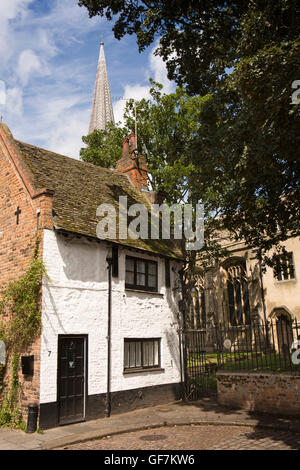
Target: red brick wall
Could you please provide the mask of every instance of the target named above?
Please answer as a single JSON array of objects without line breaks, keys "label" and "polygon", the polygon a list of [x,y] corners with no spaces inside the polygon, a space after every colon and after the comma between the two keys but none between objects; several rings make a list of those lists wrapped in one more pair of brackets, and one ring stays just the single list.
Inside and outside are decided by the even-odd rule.
[{"label": "red brick wall", "polygon": [[[52,195],[42,191],[38,192],[34,185],[32,177],[25,164],[22,156],[18,150],[8,130],[4,125],[0,125],[0,297],[1,297],[9,281],[16,279],[25,273],[32,258],[37,238],[40,239],[40,254],[42,258],[43,227],[51,227]],[[32,378],[24,379],[20,366],[19,377],[22,388],[22,398],[21,405],[26,419],[27,403],[32,402],[39,402],[40,362],[40,338],[38,338],[27,351],[24,351],[24,355],[34,354],[34,374]],[[17,226],[15,212],[18,206],[21,210],[20,218]],[[5,382],[10,380],[10,369],[9,367]],[[40,215],[36,213],[40,208]]]}]

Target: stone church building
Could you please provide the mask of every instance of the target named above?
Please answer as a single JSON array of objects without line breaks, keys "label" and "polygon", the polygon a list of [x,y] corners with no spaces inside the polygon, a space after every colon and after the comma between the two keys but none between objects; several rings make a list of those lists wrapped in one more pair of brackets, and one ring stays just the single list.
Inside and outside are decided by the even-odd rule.
[{"label": "stone church building", "polygon": [[[256,249],[248,246],[241,240],[236,241],[226,234],[217,239],[221,246],[227,251],[227,255],[205,274],[201,276],[201,269],[195,279],[195,283],[193,299],[193,306],[191,310],[190,323],[193,328],[205,328],[217,324],[231,326],[244,326],[256,321],[280,321],[292,322],[296,320],[300,323],[300,239],[296,237],[289,239],[283,244],[287,253],[279,259],[278,273],[271,267],[263,268]],[[201,263],[197,264],[201,268]]]}]

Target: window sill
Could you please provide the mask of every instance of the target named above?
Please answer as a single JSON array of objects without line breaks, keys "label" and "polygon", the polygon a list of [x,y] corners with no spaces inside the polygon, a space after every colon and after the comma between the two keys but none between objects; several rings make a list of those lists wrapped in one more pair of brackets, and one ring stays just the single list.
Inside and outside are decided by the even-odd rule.
[{"label": "window sill", "polygon": [[143,369],[145,368],[138,369],[134,369],[130,370],[130,369],[123,371],[123,375],[129,375],[137,373],[141,373],[156,372],[164,372],[165,370],[164,368],[156,367],[152,367],[154,368]]},{"label": "window sill", "polygon": [[275,280],[275,285],[277,285],[289,283],[296,283],[297,281],[297,279],[285,279],[287,280],[283,280],[279,281],[280,280]]},{"label": "window sill", "polygon": [[127,288],[126,286],[125,291],[125,292],[140,293],[145,294],[152,295],[160,297],[164,297],[164,294],[162,294],[156,291],[140,290],[141,289]]}]

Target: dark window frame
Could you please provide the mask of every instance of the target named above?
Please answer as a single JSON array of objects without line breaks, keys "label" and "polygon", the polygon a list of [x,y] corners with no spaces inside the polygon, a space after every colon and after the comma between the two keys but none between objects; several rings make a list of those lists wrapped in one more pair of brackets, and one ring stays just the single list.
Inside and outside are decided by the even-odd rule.
[{"label": "dark window frame", "polygon": [[237,260],[227,264],[226,268],[227,274],[227,292],[228,306],[229,322],[231,326],[245,326],[251,324],[251,318],[249,298],[249,285],[246,277],[247,273],[246,260]]},{"label": "dark window frame", "polygon": [[[154,338],[124,338],[124,347],[123,370],[124,373],[129,372],[142,371],[157,370],[161,370],[161,338],[158,337]],[[130,367],[125,367],[125,343],[141,343],[141,366]],[[154,342],[158,342],[158,364],[148,366],[143,364],[143,359],[144,352],[143,343],[147,342],[153,342],[153,357],[155,353]],[[154,362],[154,356],[153,358],[153,364]],[[136,348],[135,353],[136,355]],[[136,357],[135,362],[136,364]]]},{"label": "dark window frame", "polygon": [[[125,265],[125,289],[132,289],[153,292],[158,292],[158,265],[157,261],[150,260],[142,258],[134,257],[130,256],[126,256]],[[145,285],[137,284],[137,262],[145,262]],[[127,260],[132,260],[134,264],[134,280],[133,284],[126,282],[127,266]],[[150,264],[155,265],[155,286],[149,286],[149,277],[148,268]]]},{"label": "dark window frame", "polygon": [[296,279],[295,270],[295,266],[293,252],[287,252],[287,254],[285,255],[280,256],[277,262],[277,274],[275,270],[274,272],[274,276],[276,280],[276,281],[281,282],[287,281],[294,280]]}]

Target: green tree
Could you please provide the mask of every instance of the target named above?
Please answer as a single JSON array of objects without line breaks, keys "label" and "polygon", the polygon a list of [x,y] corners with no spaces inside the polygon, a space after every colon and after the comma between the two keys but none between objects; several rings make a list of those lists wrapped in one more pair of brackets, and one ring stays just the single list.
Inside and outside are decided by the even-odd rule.
[{"label": "green tree", "polygon": [[[193,177],[194,186],[193,199],[205,194],[204,185],[218,200],[223,226],[251,245],[259,247],[263,252],[278,245],[290,236],[300,235],[300,217],[299,104],[291,104],[292,82],[299,79],[300,58],[299,19],[296,0],[173,0],[169,2],[158,0],[149,1],[121,0],[80,0],[79,5],[87,7],[90,16],[105,15],[108,20],[116,19],[113,29],[116,38],[120,39],[127,34],[135,34],[140,52],[159,38],[159,44],[156,51],[166,62],[169,78],[184,86],[189,94],[206,96],[208,92],[212,97],[203,104],[201,116],[201,125],[189,141],[189,168],[194,168]],[[164,168],[158,167],[157,182],[162,172],[169,172],[169,164]],[[178,179],[181,185],[182,180],[179,168]]]},{"label": "green tree", "polygon": [[[134,107],[136,107],[138,126],[138,150],[146,156],[148,166],[151,186],[153,190],[161,190],[166,192],[169,203],[186,201],[188,193],[192,198],[195,175],[202,171],[191,162],[191,154],[194,144],[194,138],[200,134],[202,125],[201,120],[202,110],[205,104],[211,100],[211,96],[189,96],[183,88],[178,87],[175,92],[167,95],[162,92],[162,85],[150,79],[151,87],[150,91],[151,99],[143,99],[135,103],[132,99],[127,101],[124,113],[124,126],[109,124],[107,130],[103,131],[96,130],[88,136],[83,136],[83,142],[89,146],[80,150],[81,159],[104,167],[113,168],[117,160],[122,156],[122,138],[135,130]],[[203,194],[198,190],[197,200],[203,200]]]},{"label": "green tree", "polygon": [[[203,142],[207,137],[207,125],[206,121],[209,111],[207,104],[211,102],[212,98],[210,94],[203,96],[189,96],[183,88],[179,87],[171,94],[163,94],[163,86],[150,79],[150,100],[143,99],[137,102],[133,100],[128,100],[125,106],[123,126],[110,124],[105,132],[96,130],[88,136],[83,137],[83,141],[90,147],[81,149],[81,159],[108,168],[114,168],[117,160],[121,158],[122,150],[122,137],[127,136],[135,130],[135,121],[134,117],[136,108],[138,128],[138,150],[146,156],[150,179],[149,183],[150,189],[164,191],[168,204],[189,202],[193,205],[204,201],[205,235],[205,245],[197,257],[201,256],[204,270],[225,253],[215,240],[216,230],[221,228],[221,219],[217,217],[221,203],[220,195],[224,190],[220,183],[208,186],[202,174],[202,167],[193,163],[192,156],[196,137],[203,136]],[[185,276],[187,281],[193,282],[191,276],[196,259],[196,252],[187,252],[186,257],[189,262],[189,269]],[[205,153],[203,159],[208,158]],[[217,192],[220,185],[221,191]]]},{"label": "green tree", "polygon": [[83,161],[92,163],[99,166],[107,168],[114,168],[116,161],[121,158],[122,152],[122,138],[127,135],[125,134],[126,130],[118,126],[116,126],[112,123],[108,123],[106,130],[96,130],[90,134],[81,138],[86,145],[86,147],[82,148],[80,152],[80,156]]}]

